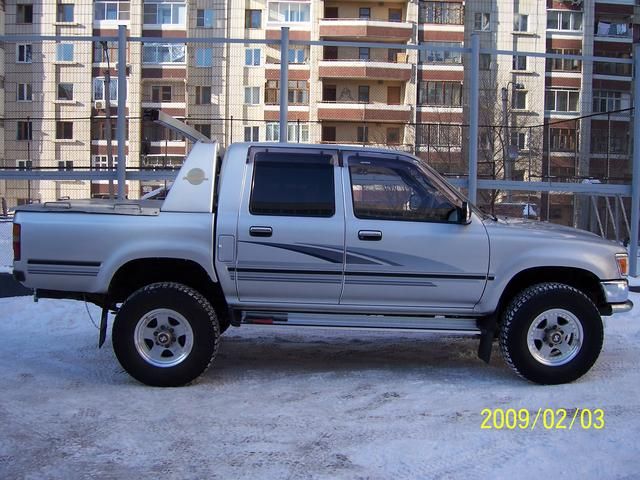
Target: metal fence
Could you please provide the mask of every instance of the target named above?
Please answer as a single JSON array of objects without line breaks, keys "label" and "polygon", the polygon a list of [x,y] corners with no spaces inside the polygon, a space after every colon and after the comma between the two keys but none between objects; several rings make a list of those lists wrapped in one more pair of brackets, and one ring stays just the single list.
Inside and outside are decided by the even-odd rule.
[{"label": "metal fence", "polygon": [[120,196],[136,198],[172,180],[190,148],[189,141],[150,121],[147,112],[155,108],[182,119],[224,146],[241,141],[314,142],[382,146],[414,154],[446,176],[483,208],[496,214],[539,219],[589,229],[607,237],[637,245],[638,188],[632,198],[632,181],[640,181],[633,159],[634,130],[632,99],[638,86],[631,68],[635,59],[485,48],[477,34],[469,35],[465,45],[442,42],[395,43],[301,40],[286,27],[263,38],[193,38],[128,36],[123,25],[115,36],[3,36],[6,67],[0,191],[9,212],[18,204],[72,198]]}]

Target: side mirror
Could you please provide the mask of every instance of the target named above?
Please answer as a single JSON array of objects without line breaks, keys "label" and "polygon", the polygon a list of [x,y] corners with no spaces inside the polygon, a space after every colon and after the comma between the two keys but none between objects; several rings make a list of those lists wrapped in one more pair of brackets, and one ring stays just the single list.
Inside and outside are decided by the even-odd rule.
[{"label": "side mirror", "polygon": [[458,219],[458,223],[466,225],[470,223],[471,219],[471,209],[469,203],[465,200],[459,208]]}]

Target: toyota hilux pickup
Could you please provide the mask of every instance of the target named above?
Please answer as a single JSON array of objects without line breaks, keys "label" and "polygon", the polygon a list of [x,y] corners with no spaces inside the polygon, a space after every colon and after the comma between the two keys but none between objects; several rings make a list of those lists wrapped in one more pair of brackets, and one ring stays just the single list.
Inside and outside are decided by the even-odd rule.
[{"label": "toyota hilux pickup", "polygon": [[127,372],[141,382],[159,387],[190,384],[205,372],[215,358],[221,336],[227,328],[248,324],[385,330],[390,333],[406,330],[477,336],[479,357],[488,362],[496,338],[506,363],[523,378],[542,384],[568,383],[584,375],[598,359],[603,342],[603,317],[632,309],[627,283],[628,257],[624,247],[589,233],[548,223],[499,220],[476,209],[461,194],[421,160],[400,151],[320,144],[235,143],[229,147],[220,161],[217,142],[198,142],[193,146],[165,200],[69,200],[18,207],[13,226],[14,276],[40,298],[66,298],[89,301],[103,308],[99,344],[104,343],[109,314],[113,312],[112,342],[116,357]]}]

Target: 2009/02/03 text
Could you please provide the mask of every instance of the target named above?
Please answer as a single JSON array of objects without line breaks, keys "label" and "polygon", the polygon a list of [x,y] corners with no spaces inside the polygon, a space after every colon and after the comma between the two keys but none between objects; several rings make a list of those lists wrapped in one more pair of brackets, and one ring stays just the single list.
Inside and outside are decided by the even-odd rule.
[{"label": "2009/02/03 text", "polygon": [[588,408],[538,408],[535,412],[524,408],[519,409],[509,408],[497,408],[493,409],[485,408],[480,413],[483,418],[480,427],[482,429],[509,430],[533,430],[538,427],[547,430],[570,430],[575,429],[592,430],[601,430],[605,428],[605,411],[599,407],[594,409]]}]

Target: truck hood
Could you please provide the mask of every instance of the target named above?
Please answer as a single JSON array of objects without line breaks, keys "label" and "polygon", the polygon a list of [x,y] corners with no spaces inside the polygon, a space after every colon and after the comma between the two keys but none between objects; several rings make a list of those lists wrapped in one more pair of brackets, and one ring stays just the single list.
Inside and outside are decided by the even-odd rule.
[{"label": "truck hood", "polygon": [[574,240],[591,241],[599,243],[603,243],[611,245],[613,242],[604,239],[593,233],[575,228],[540,221],[526,220],[515,218],[504,218],[496,220],[486,219],[484,223],[490,235],[493,229],[507,229],[512,232],[520,232],[524,235],[535,237],[540,236],[547,238],[554,238],[560,240]]}]

